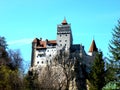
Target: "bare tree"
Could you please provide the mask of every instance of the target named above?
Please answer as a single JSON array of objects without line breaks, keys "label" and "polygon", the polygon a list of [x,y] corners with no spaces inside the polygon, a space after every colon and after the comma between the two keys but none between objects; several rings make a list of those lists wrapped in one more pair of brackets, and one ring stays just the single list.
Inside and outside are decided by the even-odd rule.
[{"label": "bare tree", "polygon": [[12,50],[8,50],[8,53],[10,61],[9,65],[11,69],[22,69],[22,63],[23,59],[22,58],[19,50],[13,50],[15,51]]}]

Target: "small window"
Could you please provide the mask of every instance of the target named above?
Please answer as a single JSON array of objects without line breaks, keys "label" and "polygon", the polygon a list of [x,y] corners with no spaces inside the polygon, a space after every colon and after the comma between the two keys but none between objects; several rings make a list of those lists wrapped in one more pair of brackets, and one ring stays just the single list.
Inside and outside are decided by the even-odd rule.
[{"label": "small window", "polygon": [[67,42],[67,40],[64,41]]},{"label": "small window", "polygon": [[66,47],[66,44],[65,45]]},{"label": "small window", "polygon": [[59,45],[62,46],[62,44]]},{"label": "small window", "polygon": [[60,38],[62,36],[60,33]]},{"label": "small window", "polygon": [[50,65],[52,63],[50,59]]},{"label": "small window", "polygon": [[67,37],[67,34],[66,35]]},{"label": "small window", "polygon": [[61,40],[58,41],[61,42]]},{"label": "small window", "polygon": [[43,57],[45,55],[43,54],[39,54],[38,53],[37,58],[39,57]]},{"label": "small window", "polygon": [[39,64],[39,61],[36,63]]},{"label": "small window", "polygon": [[41,63],[43,64],[43,60]]},{"label": "small window", "polygon": [[51,57],[51,53],[49,56]]},{"label": "small window", "polygon": [[46,51],[49,52],[49,50]]}]

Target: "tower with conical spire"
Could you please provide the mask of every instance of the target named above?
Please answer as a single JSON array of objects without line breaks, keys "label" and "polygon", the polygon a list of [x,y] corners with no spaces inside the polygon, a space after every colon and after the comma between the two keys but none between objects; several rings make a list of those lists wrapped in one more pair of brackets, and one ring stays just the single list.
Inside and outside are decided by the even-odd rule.
[{"label": "tower with conical spire", "polygon": [[60,50],[64,48],[65,46],[65,49],[69,50],[72,44],[73,40],[72,36],[71,25],[67,23],[67,21],[65,17],[61,24],[57,25],[57,50]]},{"label": "tower with conical spire", "polygon": [[91,56],[95,54],[97,51],[98,53],[98,50],[94,39],[93,39],[90,47],[89,50],[88,54]]}]

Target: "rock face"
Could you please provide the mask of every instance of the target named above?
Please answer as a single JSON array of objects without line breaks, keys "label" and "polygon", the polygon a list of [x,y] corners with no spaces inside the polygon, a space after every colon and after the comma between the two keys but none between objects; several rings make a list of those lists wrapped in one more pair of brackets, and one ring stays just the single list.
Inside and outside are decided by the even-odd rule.
[{"label": "rock face", "polygon": [[80,64],[78,60],[76,60],[74,66],[74,76],[73,80],[71,80],[69,88],[69,90],[86,90],[86,69],[84,65]]},{"label": "rock face", "polygon": [[86,71],[85,71],[86,69],[84,65],[80,64],[80,61],[79,60],[75,60],[74,64],[68,64],[70,65],[66,64],[65,65],[61,64],[53,65],[44,67],[40,67],[38,71],[39,75],[38,73],[38,78],[40,82],[41,87],[44,88],[48,88],[45,90],[49,89],[62,90],[86,90]]}]

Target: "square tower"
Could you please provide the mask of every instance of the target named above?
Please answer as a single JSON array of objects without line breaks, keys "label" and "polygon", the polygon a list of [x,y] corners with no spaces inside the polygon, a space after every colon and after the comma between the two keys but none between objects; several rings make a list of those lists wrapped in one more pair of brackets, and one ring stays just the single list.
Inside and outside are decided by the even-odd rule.
[{"label": "square tower", "polygon": [[69,50],[72,45],[73,41],[72,33],[71,29],[71,25],[67,23],[66,19],[64,19],[62,23],[58,25],[57,26],[57,50],[59,50],[64,49]]}]

